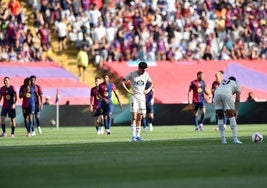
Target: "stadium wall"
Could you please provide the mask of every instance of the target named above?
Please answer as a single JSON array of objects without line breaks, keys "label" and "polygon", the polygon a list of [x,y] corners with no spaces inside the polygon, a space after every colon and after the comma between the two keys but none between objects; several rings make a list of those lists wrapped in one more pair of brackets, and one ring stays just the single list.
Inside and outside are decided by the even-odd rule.
[{"label": "stadium wall", "polygon": [[[193,125],[192,109],[192,105],[182,104],[155,104],[155,116],[154,125]],[[94,125],[93,117],[92,116],[87,105],[59,105],[59,126],[62,127],[89,126],[93,127]],[[239,113],[238,124],[263,124],[267,123],[267,102],[244,102],[240,104]],[[113,126],[130,126],[130,121],[131,115],[129,109],[129,105],[124,105],[122,109],[115,104],[113,114]],[[50,127],[50,120],[56,120],[56,106],[52,105],[46,105],[41,113],[41,126],[46,127]],[[204,123],[207,125],[215,125],[216,121],[214,107],[212,104],[207,104],[206,122]],[[21,107],[18,106],[16,110],[17,110],[17,127],[24,127],[23,120],[23,116],[21,111]]]},{"label": "stadium wall", "polygon": [[[241,100],[243,102],[247,99],[248,92],[252,91],[257,99],[257,101],[261,101],[265,102],[267,98],[267,60],[230,60],[228,61],[179,61],[172,63],[165,61],[148,61],[148,69],[145,71],[149,72],[153,80],[155,88],[155,102],[163,104],[173,104],[188,103],[187,94],[191,80],[196,79],[198,70],[204,72],[204,78],[208,90],[210,90],[212,83],[215,79],[215,73],[219,70],[225,71],[224,72],[225,79],[231,76],[235,76],[242,89]],[[125,76],[128,72],[136,70],[137,66],[140,61],[130,61],[126,62],[105,62],[105,68],[115,73],[120,78]]]}]

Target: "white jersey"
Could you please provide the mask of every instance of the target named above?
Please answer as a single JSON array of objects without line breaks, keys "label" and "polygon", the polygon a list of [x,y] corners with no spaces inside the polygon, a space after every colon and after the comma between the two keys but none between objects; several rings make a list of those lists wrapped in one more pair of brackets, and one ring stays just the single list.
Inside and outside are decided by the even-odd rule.
[{"label": "white jersey", "polygon": [[238,110],[236,109],[235,108],[235,102],[232,97],[234,93],[241,93],[241,89],[239,85],[235,81],[231,80],[223,80],[219,86],[215,91],[214,101],[215,103],[215,109],[218,110],[228,110],[232,109],[233,110]]},{"label": "white jersey", "polygon": [[131,88],[134,94],[133,97],[137,99],[137,100],[141,100],[145,102],[145,93],[144,95],[145,88],[147,81],[151,80],[150,75],[146,72],[145,72],[141,75],[138,74],[138,71],[132,71],[134,72],[130,72],[125,78],[125,80],[130,80],[131,86]]},{"label": "white jersey", "polygon": [[217,94],[225,95],[230,97],[234,96],[232,95],[236,93],[241,93],[241,88],[236,81],[231,80],[227,79],[229,80],[223,80],[219,86],[215,91],[215,96],[216,94],[219,95]]}]

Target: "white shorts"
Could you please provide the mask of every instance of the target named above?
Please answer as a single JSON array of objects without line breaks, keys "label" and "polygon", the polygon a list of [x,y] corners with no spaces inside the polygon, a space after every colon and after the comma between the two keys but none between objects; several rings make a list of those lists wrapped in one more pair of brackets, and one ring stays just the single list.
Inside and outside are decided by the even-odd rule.
[{"label": "white shorts", "polygon": [[233,99],[231,99],[233,98],[226,95],[220,94],[216,94],[214,98],[215,106],[215,110],[231,110],[229,109],[235,110],[235,103]]},{"label": "white shorts", "polygon": [[130,111],[135,113],[142,114],[146,114],[146,105],[145,100],[136,99],[136,98],[132,96],[131,99],[130,107]]}]

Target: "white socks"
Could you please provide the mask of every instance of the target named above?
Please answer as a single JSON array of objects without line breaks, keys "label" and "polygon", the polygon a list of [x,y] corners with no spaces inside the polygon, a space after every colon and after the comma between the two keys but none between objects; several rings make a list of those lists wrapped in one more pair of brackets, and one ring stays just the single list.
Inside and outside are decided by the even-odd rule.
[{"label": "white socks", "polygon": [[232,132],[233,139],[236,140],[237,138],[237,125],[235,117],[233,117],[229,118],[229,119]]}]

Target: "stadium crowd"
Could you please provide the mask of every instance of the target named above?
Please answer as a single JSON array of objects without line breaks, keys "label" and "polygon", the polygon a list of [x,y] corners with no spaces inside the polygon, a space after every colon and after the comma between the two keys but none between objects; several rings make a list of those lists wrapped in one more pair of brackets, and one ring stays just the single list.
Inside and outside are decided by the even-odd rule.
[{"label": "stadium crowd", "polygon": [[[124,61],[141,59],[155,61],[168,61],[172,62],[186,60],[200,60],[263,59],[267,59],[267,2],[252,0],[123,0],[105,0],[101,1],[93,0],[28,0],[27,5],[33,9],[35,33],[28,29],[26,24],[23,9],[13,5],[18,0],[10,0],[8,4],[1,3],[0,14],[1,29],[0,34],[0,61],[8,62],[18,61],[25,62],[49,60],[44,54],[51,49],[51,35],[54,31],[58,36],[59,50],[62,54],[67,47],[67,41],[75,44],[77,48],[86,46],[91,63],[99,65],[106,61]],[[39,41],[33,41],[35,34]]]}]

